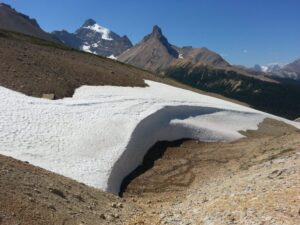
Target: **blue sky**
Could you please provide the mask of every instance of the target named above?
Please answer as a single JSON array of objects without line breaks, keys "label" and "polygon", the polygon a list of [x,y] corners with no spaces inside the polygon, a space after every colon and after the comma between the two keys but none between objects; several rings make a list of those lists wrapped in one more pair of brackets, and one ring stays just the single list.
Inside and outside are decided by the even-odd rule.
[{"label": "blue sky", "polygon": [[55,30],[65,29],[72,32],[82,24],[87,18],[93,18],[100,24],[111,29],[121,35],[125,34],[135,43],[152,30],[152,26],[156,24],[161,27],[165,35],[171,43],[180,46],[191,45],[195,47],[206,47],[220,54],[231,63],[250,66],[256,63],[265,64],[274,62],[287,63],[300,57],[300,0],[294,0],[127,0],[42,0],[3,0],[8,4],[31,17],[36,18],[42,28],[49,32]]}]

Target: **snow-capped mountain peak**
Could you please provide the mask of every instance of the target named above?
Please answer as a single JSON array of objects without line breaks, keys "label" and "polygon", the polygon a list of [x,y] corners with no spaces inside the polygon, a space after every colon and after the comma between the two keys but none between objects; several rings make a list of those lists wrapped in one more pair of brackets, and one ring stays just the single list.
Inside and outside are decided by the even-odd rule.
[{"label": "snow-capped mountain peak", "polygon": [[82,26],[73,33],[69,33],[64,31],[54,31],[53,33],[57,38],[70,47],[75,48],[91,53],[99,55],[106,57],[112,56],[117,57],[126,50],[133,46],[127,36],[121,36],[107,28],[101,25],[92,19],[89,19],[84,22]]},{"label": "snow-capped mountain peak", "polygon": [[98,33],[102,34],[102,39],[111,41],[112,40],[113,40],[110,36],[111,31],[109,29],[102,26],[96,23],[95,24],[82,27],[82,28],[91,30]]},{"label": "snow-capped mountain peak", "polygon": [[[256,65],[251,69],[253,69],[258,72],[262,72],[266,73],[271,76],[283,78],[293,79],[296,80],[300,80],[300,72],[299,65],[297,68],[297,59],[295,62],[289,64],[279,63],[271,63],[263,66],[261,65]],[[300,66],[300,60],[298,60],[299,61],[298,63]]]},{"label": "snow-capped mountain peak", "polygon": [[260,65],[256,64],[254,67],[254,70],[259,72],[272,73],[278,71],[284,67],[286,65],[282,63],[270,63],[266,65]]}]

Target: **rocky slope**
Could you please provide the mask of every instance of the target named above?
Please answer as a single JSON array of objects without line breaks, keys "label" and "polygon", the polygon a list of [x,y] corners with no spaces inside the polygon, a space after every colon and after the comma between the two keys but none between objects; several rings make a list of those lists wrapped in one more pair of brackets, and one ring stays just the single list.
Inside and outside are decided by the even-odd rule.
[{"label": "rocky slope", "polygon": [[132,44],[126,35],[122,37],[107,28],[103,27],[95,22],[97,21],[90,19],[85,21],[83,25],[73,33],[70,33],[64,30],[60,31],[54,31],[52,34],[54,35],[62,42],[66,45],[73,48],[80,49],[84,51],[111,58],[115,58],[123,52],[132,46]]},{"label": "rocky slope", "polygon": [[142,41],[135,46],[130,49],[126,51],[118,57],[118,60],[135,66],[157,72],[162,72],[172,64],[172,63],[183,60],[187,60],[193,63],[198,63],[198,62],[210,64],[216,66],[225,66],[229,65],[221,56],[205,48],[201,48],[183,47],[184,48],[177,47],[169,43],[167,39],[163,34],[161,30],[158,26],[153,26],[153,32],[144,37]]},{"label": "rocky slope", "polygon": [[163,142],[156,145],[145,159],[144,166],[139,168],[123,194],[125,198],[141,196],[139,202],[147,207],[147,217],[145,214],[145,224],[204,224],[248,224],[282,224],[297,225],[300,218],[299,206],[300,170],[300,140],[299,131],[287,125],[270,120],[265,120],[259,127],[259,131],[249,131],[244,133],[248,137],[232,143],[203,143],[195,141],[179,141],[171,143]]},{"label": "rocky slope", "polygon": [[0,3],[0,29],[5,29],[15,31],[34,36],[40,38],[52,41],[58,41],[58,39],[57,39],[50,34],[42,30],[35,19],[33,19],[28,16],[18,12],[10,6],[6,4],[2,3]]},{"label": "rocky slope", "polygon": [[89,224],[93,225],[112,224],[125,224],[121,221],[128,221],[140,214],[142,211],[137,207],[115,196],[87,186],[62,176],[47,171],[24,162],[0,155],[0,225],[7,225],[17,224],[28,225],[35,225],[39,224],[56,225],[61,224],[70,225]]}]

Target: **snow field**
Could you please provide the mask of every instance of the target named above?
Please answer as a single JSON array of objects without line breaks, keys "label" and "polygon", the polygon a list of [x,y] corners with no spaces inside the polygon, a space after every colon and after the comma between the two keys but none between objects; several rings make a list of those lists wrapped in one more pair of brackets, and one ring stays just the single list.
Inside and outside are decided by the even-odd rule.
[{"label": "snow field", "polygon": [[54,101],[31,97],[0,87],[0,154],[8,155],[21,160],[28,161],[32,164],[66,176],[95,187],[117,194],[123,179],[142,162],[143,157],[149,148],[159,140],[175,140],[183,138],[192,138],[204,141],[231,141],[243,137],[238,131],[252,129],[257,129],[257,125],[267,117],[280,120],[300,128],[300,124],[226,101],[151,81],[146,81],[149,87],[143,88],[138,87],[82,86],[76,90],[73,97]]}]

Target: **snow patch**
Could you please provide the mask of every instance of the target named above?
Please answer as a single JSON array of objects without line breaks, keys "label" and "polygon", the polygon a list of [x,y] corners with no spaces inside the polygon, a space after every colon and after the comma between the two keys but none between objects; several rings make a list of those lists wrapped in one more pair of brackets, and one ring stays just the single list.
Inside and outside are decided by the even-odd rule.
[{"label": "snow patch", "polygon": [[91,30],[98,33],[102,34],[102,39],[111,41],[114,40],[110,37],[110,33],[111,31],[107,28],[103,27],[98,24],[95,24],[90,26],[84,27],[83,28]]},{"label": "snow patch", "polygon": [[294,122],[226,101],[151,81],[146,81],[149,87],[143,88],[139,87],[83,86],[76,90],[73,97],[54,101],[26,96],[0,86],[0,153],[21,160],[28,161],[33,164],[103,190],[118,193],[122,179],[140,164],[147,150],[156,142],[162,140],[174,140],[184,138],[193,138],[208,141],[231,141],[243,137],[238,130],[257,129],[257,125],[265,118],[268,117],[280,120],[300,128],[300,123]]},{"label": "snow patch", "polygon": [[90,51],[90,46],[88,45],[83,45],[81,49],[86,52],[92,53],[91,49]]},{"label": "snow patch", "polygon": [[181,52],[178,56],[178,59],[184,59],[183,54]]},{"label": "snow patch", "polygon": [[87,45],[83,45],[81,48],[83,51],[88,52],[93,54],[97,54],[97,52],[93,51],[91,51],[91,46]]},{"label": "snow patch", "polygon": [[264,72],[268,72],[268,68],[269,70],[268,66],[261,66],[261,71]]},{"label": "snow patch", "polygon": [[113,54],[107,57],[108,58],[112,59],[117,60],[117,56],[116,58]]}]

